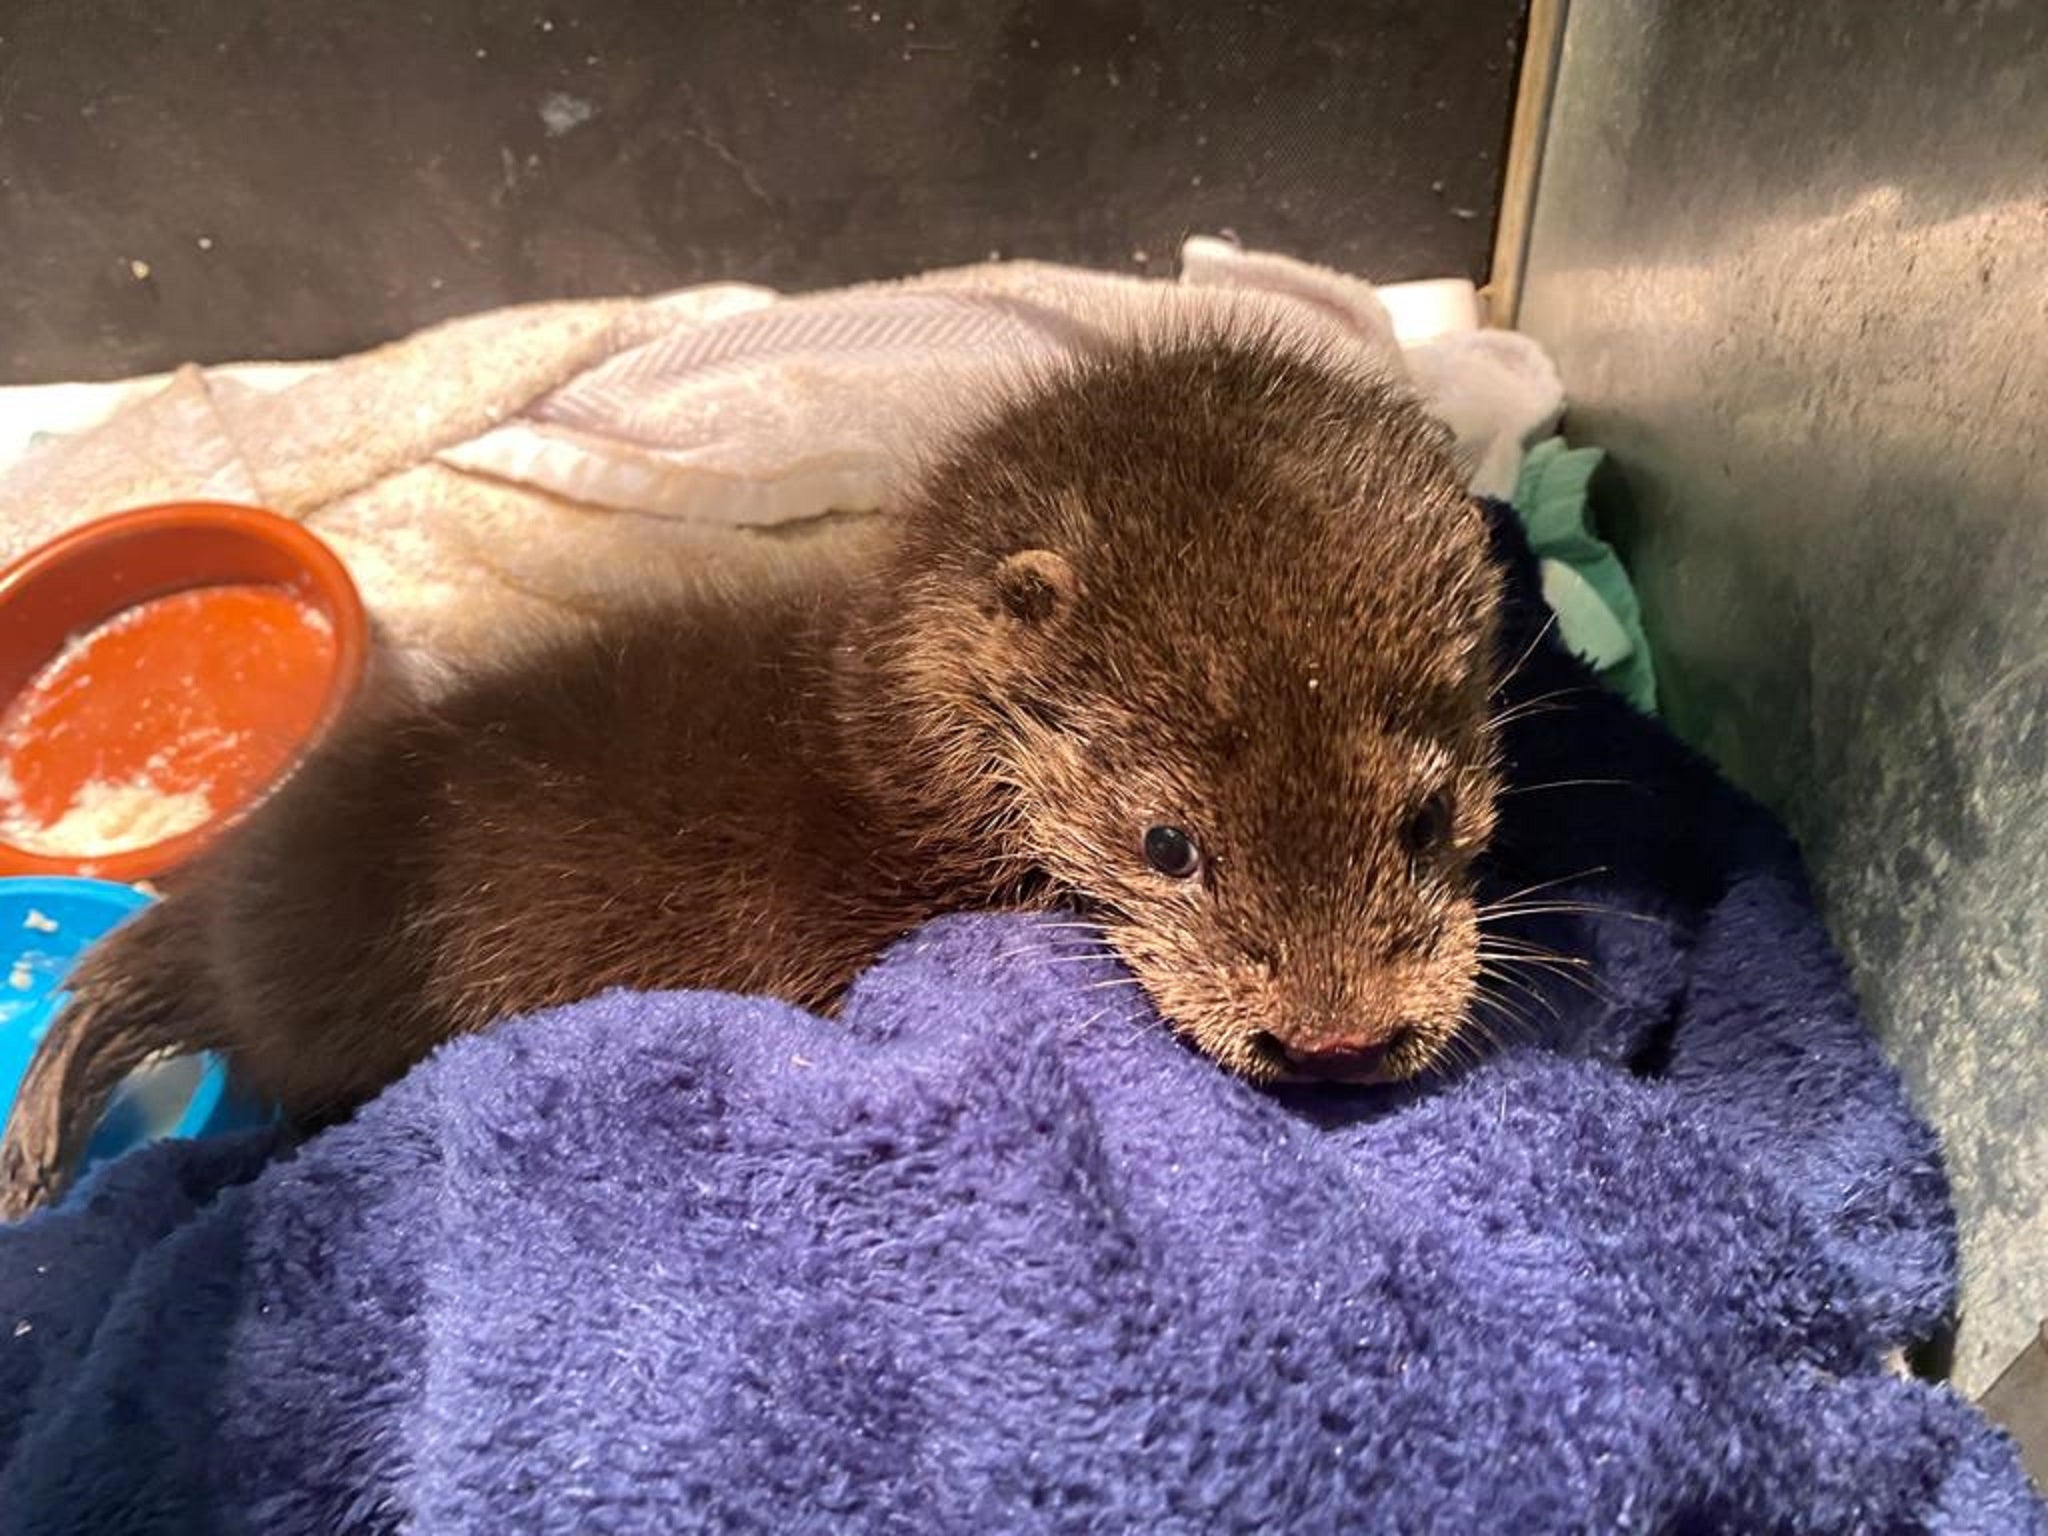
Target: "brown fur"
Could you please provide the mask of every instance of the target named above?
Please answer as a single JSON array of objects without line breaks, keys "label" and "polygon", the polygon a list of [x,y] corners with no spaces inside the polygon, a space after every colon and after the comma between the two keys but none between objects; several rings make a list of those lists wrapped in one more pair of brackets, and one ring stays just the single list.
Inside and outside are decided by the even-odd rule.
[{"label": "brown fur", "polygon": [[[512,663],[433,706],[366,709],[155,906],[90,954],[24,1089],[0,1156],[0,1210],[22,1211],[53,1194],[114,1080],[152,1049],[225,1050],[240,1078],[304,1122],[345,1114],[451,1035],[608,987],[729,987],[823,1007],[891,940],[942,910],[1073,902],[1094,918],[1166,1018],[1223,1065],[1247,1075],[1412,1075],[1454,1038],[1473,998],[1478,933],[1466,870],[1493,825],[1494,745],[1487,724],[1498,579],[1441,432],[1390,389],[1264,339],[1194,338],[1120,348],[1025,390],[929,468],[880,563],[760,592],[644,612]],[[1174,880],[1147,865],[1143,834],[1158,822],[1185,827],[1202,849],[1200,873]]]}]

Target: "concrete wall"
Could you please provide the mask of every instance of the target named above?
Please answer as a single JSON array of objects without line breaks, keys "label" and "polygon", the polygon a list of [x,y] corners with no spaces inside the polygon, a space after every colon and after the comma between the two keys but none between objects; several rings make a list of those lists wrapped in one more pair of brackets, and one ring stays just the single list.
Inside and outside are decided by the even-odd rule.
[{"label": "concrete wall", "polygon": [[1879,1032],[1945,1136],[1965,1229],[1965,1277],[1956,1380],[1980,1389],[2048,1314],[2048,455],[2048,8],[2029,0],[1572,0],[1529,245],[1521,323],[1554,351],[1572,396],[1571,434],[1612,449],[1620,467],[1609,508],[1639,575],[1676,725],[1786,814],[1801,836]]}]

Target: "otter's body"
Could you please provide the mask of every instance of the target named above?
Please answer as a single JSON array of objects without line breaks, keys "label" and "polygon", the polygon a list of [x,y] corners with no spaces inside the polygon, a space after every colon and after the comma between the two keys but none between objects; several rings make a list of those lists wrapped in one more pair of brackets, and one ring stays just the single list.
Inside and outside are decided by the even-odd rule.
[{"label": "otter's body", "polygon": [[218,1020],[218,1038],[252,1086],[298,1117],[335,1113],[370,1095],[440,1041],[503,1016],[616,988],[701,987],[767,993],[822,1007],[879,948],[939,908],[985,899],[858,791],[818,700],[827,692],[830,643],[845,600],[845,578],[821,577],[807,588],[614,618],[592,633],[546,646],[436,703],[359,718],[139,924],[162,928],[176,997],[207,999],[191,1020]]},{"label": "otter's body", "polygon": [[1093,915],[1168,1019],[1228,1067],[1250,1074],[1407,1075],[1431,1061],[1463,1019],[1479,961],[1466,867],[1492,828],[1493,742],[1487,721],[1496,584],[1480,525],[1436,429],[1390,389],[1262,340],[1195,339],[1122,349],[1023,391],[935,462],[876,561],[737,596],[697,595],[539,648],[428,703],[366,707],[151,908],[91,953],[22,1090],[0,1164],[0,1211],[22,1211],[54,1193],[113,1083],[152,1050],[207,1047],[225,1052],[239,1078],[305,1123],[345,1114],[443,1041],[504,1016],[618,987],[722,987],[824,1008],[882,947],[939,911],[1071,900]]}]

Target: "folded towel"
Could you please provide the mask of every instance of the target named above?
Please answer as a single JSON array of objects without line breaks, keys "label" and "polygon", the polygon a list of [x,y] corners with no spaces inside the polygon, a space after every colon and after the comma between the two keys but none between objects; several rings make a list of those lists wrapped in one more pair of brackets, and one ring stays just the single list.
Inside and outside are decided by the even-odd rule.
[{"label": "folded towel", "polygon": [[[1554,369],[1527,337],[1473,331],[1469,285],[1430,284],[1393,313],[1370,282],[1283,258],[1196,238],[1184,248],[1180,282],[1139,279],[1036,263],[994,263],[787,299],[754,285],[715,284],[647,300],[537,305],[466,318],[335,364],[188,370],[128,387],[113,418],[0,463],[0,561],[82,519],[145,501],[203,496],[260,502],[304,521],[342,553],[362,589],[387,652],[428,684],[451,666],[493,655],[511,632],[570,622],[631,600],[644,588],[746,573],[759,562],[837,555],[866,532],[858,518],[887,508],[894,475],[932,446],[935,431],[1021,364],[1148,318],[1248,311],[1269,324],[1301,329],[1411,382],[1458,436],[1481,490],[1508,495],[1524,446],[1554,423],[1562,401]],[[74,387],[33,393],[74,428],[90,418]],[[0,390],[0,457],[26,434],[4,430],[11,392]]]},{"label": "folded towel", "polygon": [[1534,565],[1503,512],[1495,524],[1517,572],[1510,797],[1492,881],[1556,898],[1523,932],[1592,963],[1587,989],[1528,977],[1543,999],[1503,1051],[1431,1090],[1252,1090],[1176,1043],[1078,934],[1021,917],[949,918],[909,938],[859,981],[837,1023],[759,998],[616,993],[453,1043],[346,1124],[269,1164],[258,1141],[160,1145],[109,1167],[60,1208],[0,1233],[0,1530],[832,1531],[2048,1531],[2011,1446],[1950,1391],[1885,1373],[1881,1354],[1933,1326],[1952,1299],[1954,1238],[1934,1145],[1865,1032],[1781,829],[1545,637]]}]

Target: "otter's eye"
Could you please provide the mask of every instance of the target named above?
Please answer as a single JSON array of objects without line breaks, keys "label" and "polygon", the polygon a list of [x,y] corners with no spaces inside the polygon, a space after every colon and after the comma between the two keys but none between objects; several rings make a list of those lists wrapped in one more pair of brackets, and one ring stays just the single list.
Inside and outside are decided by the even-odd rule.
[{"label": "otter's eye", "polygon": [[1453,811],[1448,793],[1439,791],[1428,798],[1409,815],[1401,830],[1402,846],[1411,860],[1423,860],[1440,851],[1449,840],[1453,829]]},{"label": "otter's eye", "polygon": [[1147,861],[1159,873],[1175,879],[1183,879],[1193,876],[1201,866],[1200,850],[1189,834],[1179,827],[1168,825],[1156,825],[1149,828],[1144,835],[1144,850]]}]

